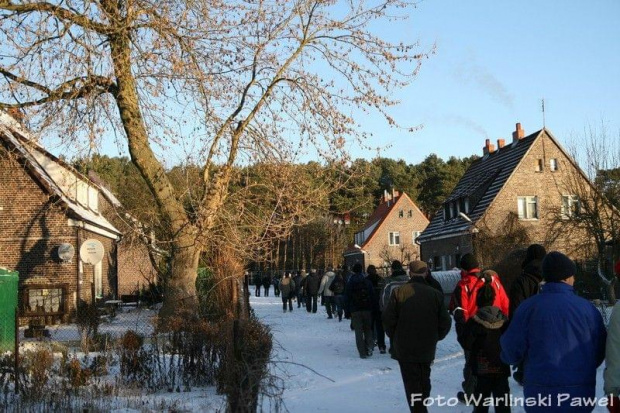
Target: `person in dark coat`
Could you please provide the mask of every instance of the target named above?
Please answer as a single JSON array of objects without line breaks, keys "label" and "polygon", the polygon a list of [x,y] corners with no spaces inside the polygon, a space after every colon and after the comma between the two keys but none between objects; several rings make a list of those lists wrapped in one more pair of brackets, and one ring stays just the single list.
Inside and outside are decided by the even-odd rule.
[{"label": "person in dark coat", "polygon": [[[522,264],[522,273],[512,284],[509,296],[510,300],[509,307],[509,316],[512,318],[516,310],[523,301],[539,292],[542,281],[542,260],[546,254],[544,246],[537,244],[532,244],[527,249],[525,258]],[[513,377],[517,383],[521,385],[523,381],[523,369],[522,365],[516,365]]]},{"label": "person in dark coat", "polygon": [[367,279],[363,273],[363,268],[361,263],[355,263],[352,269],[353,273],[345,287],[345,301],[346,313],[351,315],[351,323],[355,332],[356,345],[360,358],[364,359],[372,355],[372,351],[374,347],[374,339],[372,329],[372,324],[373,298],[374,290],[371,282]]},{"label": "person in dark coat", "polygon": [[311,269],[310,274],[306,277],[304,287],[306,298],[306,308],[308,312],[316,313],[318,304],[318,293],[320,285],[321,279],[315,269]]},{"label": "person in dark coat", "polygon": [[477,293],[477,313],[466,322],[463,331],[462,345],[465,350],[470,352],[471,367],[473,376],[476,377],[472,400],[474,404],[474,413],[487,413],[489,409],[489,404],[493,405],[496,413],[505,413],[510,412],[510,405],[506,395],[510,394],[508,379],[510,375],[510,367],[500,360],[500,338],[507,326],[507,318],[498,307],[492,306],[495,299],[495,291],[492,286],[487,284],[479,289]]},{"label": "person in dark coat", "polygon": [[411,412],[428,412],[424,402],[430,395],[431,387],[430,377],[432,364],[435,358],[437,343],[447,335],[451,327],[451,318],[445,305],[443,295],[427,284],[425,279],[427,267],[419,267],[408,282],[401,286],[392,293],[382,315],[385,331],[391,340],[392,346],[391,356],[398,361],[400,368],[407,399]]},{"label": "person in dark coat", "polygon": [[286,272],[280,283],[280,288],[282,297],[283,307],[283,311],[286,312],[287,310],[287,303],[288,305],[288,309],[291,313],[293,311],[292,300],[295,294],[295,283],[289,272]]},{"label": "person in dark coat", "polygon": [[295,295],[297,302],[297,308],[300,308],[302,303],[305,305],[305,302],[304,297],[302,293],[303,292],[302,283],[303,277],[302,273],[306,273],[299,270],[293,279],[293,280],[295,284]]},{"label": "person in dark coat", "polygon": [[369,265],[367,268],[367,277],[373,285],[374,294],[373,297],[375,310],[371,313],[372,319],[372,323],[374,335],[374,339],[381,354],[386,354],[385,334],[382,321],[382,313],[379,307],[379,303],[382,291],[385,286],[385,281],[383,277],[379,275],[374,265]]},{"label": "person in dark coat", "polygon": [[513,365],[524,363],[523,393],[525,398],[541,399],[550,401],[546,405],[524,406],[527,413],[539,413],[591,412],[595,405],[571,405],[573,401],[594,400],[595,396],[597,369],[604,360],[605,352],[606,329],[600,313],[594,305],[587,300],[576,295],[573,288],[576,267],[572,260],[560,252],[552,251],[545,256],[542,263],[542,271],[545,282],[539,293],[524,301],[516,311],[506,331],[500,339],[502,362]]},{"label": "person in dark coat", "polygon": [[425,279],[429,286],[433,287],[434,288],[442,294],[444,294],[443,288],[442,287],[438,280],[437,280],[433,277],[431,272],[429,268]]},{"label": "person in dark coat", "polygon": [[269,290],[272,282],[271,275],[270,273],[266,273],[263,277],[262,282],[264,290],[264,296],[267,297],[269,296]]},{"label": "person in dark coat", "polygon": [[341,322],[343,317],[344,307],[344,298],[345,282],[342,276],[342,270],[338,270],[332,282],[329,287],[332,292],[334,296],[334,303],[336,307],[336,314],[337,312],[339,322]]},{"label": "person in dark coat", "polygon": [[280,295],[280,280],[278,276],[276,276],[278,275],[274,276],[272,280],[272,284],[274,287],[274,293],[275,297],[279,297]]},{"label": "person in dark coat", "polygon": [[262,275],[260,271],[259,271],[254,274],[253,278],[253,282],[255,286],[255,294],[256,298],[261,296],[260,292],[262,284]]}]

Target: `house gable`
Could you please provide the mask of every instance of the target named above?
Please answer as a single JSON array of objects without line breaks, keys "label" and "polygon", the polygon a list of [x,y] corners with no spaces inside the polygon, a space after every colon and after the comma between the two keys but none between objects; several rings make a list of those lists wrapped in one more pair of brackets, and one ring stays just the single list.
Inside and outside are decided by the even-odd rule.
[{"label": "house gable", "polygon": [[[422,232],[428,224],[428,220],[408,195],[404,193],[390,198],[386,195],[383,202],[378,206],[362,229],[357,234],[367,235],[362,243],[356,243],[359,248],[351,247],[345,252],[345,256],[357,256],[364,255],[365,266],[370,264],[380,267],[384,265],[388,253],[392,259],[403,259],[402,255],[406,255],[412,259],[419,259],[419,247],[415,242],[414,234]],[[399,245],[390,245],[390,233],[392,233],[392,242],[397,232],[399,240]]]}]

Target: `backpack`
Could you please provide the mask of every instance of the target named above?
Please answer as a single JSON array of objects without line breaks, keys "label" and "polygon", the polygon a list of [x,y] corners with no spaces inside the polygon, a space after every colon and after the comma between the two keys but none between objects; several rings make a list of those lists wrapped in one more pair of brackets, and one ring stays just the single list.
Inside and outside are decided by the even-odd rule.
[{"label": "backpack", "polygon": [[371,296],[369,292],[367,287],[366,282],[362,281],[354,283],[351,287],[351,293],[350,295],[351,299],[351,303],[354,308],[358,310],[370,310],[372,306],[371,303]]},{"label": "backpack", "polygon": [[336,295],[339,295],[343,293],[345,288],[344,280],[340,277],[336,276],[329,286],[329,290],[333,292],[335,296]]}]

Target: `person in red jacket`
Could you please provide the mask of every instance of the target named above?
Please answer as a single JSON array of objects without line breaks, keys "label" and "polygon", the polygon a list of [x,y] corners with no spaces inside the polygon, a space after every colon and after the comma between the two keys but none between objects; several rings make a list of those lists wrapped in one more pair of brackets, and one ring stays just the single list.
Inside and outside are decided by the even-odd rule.
[{"label": "person in red jacket", "polygon": [[[461,279],[457,284],[452,294],[449,309],[454,318],[457,339],[463,348],[463,333],[466,322],[477,313],[476,297],[477,292],[481,287],[485,285],[485,281],[491,284],[495,292],[495,298],[492,306],[498,307],[504,315],[508,316],[509,310],[509,300],[504,288],[496,272],[489,270],[482,272],[478,262],[473,254],[470,253],[463,255],[460,261],[461,273]],[[475,380],[472,375],[471,366],[469,360],[469,351],[464,349],[465,363],[463,374],[464,380],[462,383],[463,391],[458,392],[457,396],[462,402],[465,398],[465,394],[472,394],[475,387]]]}]

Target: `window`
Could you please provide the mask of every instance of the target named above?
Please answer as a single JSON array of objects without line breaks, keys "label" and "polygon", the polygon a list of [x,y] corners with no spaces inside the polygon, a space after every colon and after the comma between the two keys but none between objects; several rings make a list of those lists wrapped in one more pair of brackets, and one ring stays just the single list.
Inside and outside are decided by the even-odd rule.
[{"label": "window", "polygon": [[398,232],[390,232],[389,235],[389,245],[392,246],[396,246],[400,245],[400,233]]},{"label": "window", "polygon": [[416,239],[421,235],[421,231],[413,231],[412,242],[414,244],[416,243]]},{"label": "window", "polygon": [[521,197],[518,197],[518,215],[519,219],[538,219],[538,215],[537,198],[536,196],[525,196]]},{"label": "window", "polygon": [[441,259],[441,268],[439,268],[443,271],[445,271],[448,265],[448,262],[449,256],[442,256]]},{"label": "window", "polygon": [[550,161],[550,170],[553,171],[557,171],[558,169],[558,162],[556,158],[551,158]]},{"label": "window", "polygon": [[536,172],[542,172],[544,167],[544,161],[541,157],[540,159],[538,159],[536,167]]},{"label": "window", "polygon": [[469,198],[464,198],[464,205],[463,209],[466,214],[470,212],[469,209]]},{"label": "window", "polygon": [[441,265],[441,258],[438,256],[434,256],[433,259],[433,270],[439,270]]},{"label": "window", "polygon": [[451,202],[449,205],[449,214],[448,218],[451,219],[456,216],[455,213],[455,207],[454,202]]},{"label": "window", "polygon": [[399,218],[402,218],[404,215],[404,211],[401,209],[398,214]]},{"label": "window", "polygon": [[562,195],[562,218],[567,219],[575,216],[579,214],[580,204],[578,195]]},{"label": "window", "polygon": [[410,219],[413,215],[413,212],[410,208],[410,210],[408,210],[408,216]]}]

